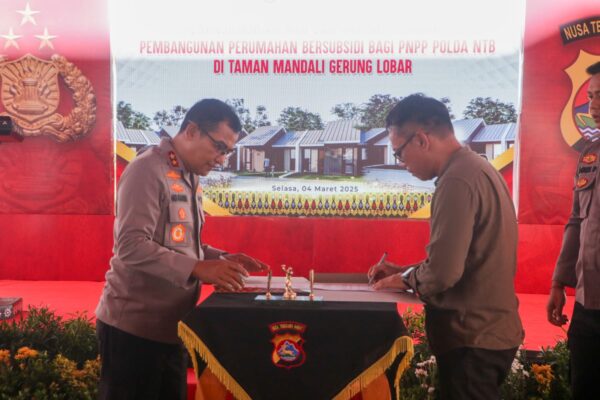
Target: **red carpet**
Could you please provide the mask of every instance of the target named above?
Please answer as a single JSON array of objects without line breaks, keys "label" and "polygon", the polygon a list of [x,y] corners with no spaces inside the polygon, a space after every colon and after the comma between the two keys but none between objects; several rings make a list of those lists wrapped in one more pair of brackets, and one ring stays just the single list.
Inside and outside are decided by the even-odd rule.
[{"label": "red carpet", "polygon": [[[37,306],[47,306],[57,314],[66,317],[81,312],[86,312],[90,317],[94,318],[94,311],[103,287],[103,282],[77,281],[28,281],[0,280],[0,297],[22,297],[25,309],[28,305]],[[524,347],[531,350],[538,350],[542,347],[554,345],[558,339],[563,339],[567,335],[562,329],[549,324],[546,320],[545,306],[547,299],[547,295],[525,294],[520,294],[520,312],[526,332]],[[188,378],[189,399],[193,399],[193,393],[195,385],[193,371],[189,370]],[[568,296],[567,300],[566,313],[569,317],[573,308],[574,296]],[[213,289],[209,286],[203,286],[201,301],[212,293]],[[398,308],[400,312],[407,308],[404,304],[399,304]],[[422,308],[412,305],[411,309],[418,309]]]}]

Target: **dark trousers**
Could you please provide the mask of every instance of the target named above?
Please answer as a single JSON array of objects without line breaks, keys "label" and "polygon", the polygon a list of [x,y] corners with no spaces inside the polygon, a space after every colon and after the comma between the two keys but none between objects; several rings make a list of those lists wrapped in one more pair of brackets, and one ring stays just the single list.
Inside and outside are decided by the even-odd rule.
[{"label": "dark trousers", "polygon": [[445,400],[469,399],[476,400],[494,400],[500,398],[500,387],[509,373],[512,362],[516,354],[517,348],[506,350],[490,350],[478,348],[468,348],[464,347],[455,349],[436,356],[440,387],[440,399]]},{"label": "dark trousers", "polygon": [[600,358],[600,310],[586,310],[581,304],[576,302],[568,332],[568,344],[571,355],[570,365],[571,369],[571,385],[574,400],[585,399],[600,399],[600,368],[598,365]]},{"label": "dark trousers", "polygon": [[104,400],[153,400],[185,400],[187,395],[187,368],[185,354],[182,345],[161,343],[149,340],[130,334],[97,320],[96,324],[100,355],[102,364],[98,398]]}]

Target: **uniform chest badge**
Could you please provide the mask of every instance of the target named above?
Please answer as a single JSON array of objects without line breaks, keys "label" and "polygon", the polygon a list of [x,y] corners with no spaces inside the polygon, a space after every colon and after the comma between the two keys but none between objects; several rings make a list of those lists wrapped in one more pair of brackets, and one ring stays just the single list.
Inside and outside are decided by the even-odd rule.
[{"label": "uniform chest badge", "polygon": [[179,167],[179,163],[176,154],[175,155],[174,151],[169,151],[168,155],[170,162],[171,166],[175,167]]},{"label": "uniform chest badge", "polygon": [[592,164],[596,162],[598,158],[598,156],[597,155],[593,153],[588,153],[590,154],[585,154],[582,158],[582,162],[586,164]]},{"label": "uniform chest badge", "polygon": [[186,213],[184,209],[183,208],[179,208],[178,213],[178,215],[181,220],[185,220],[186,218]]},{"label": "uniform chest badge", "polygon": [[169,178],[175,180],[179,180],[180,178],[180,174],[179,174],[175,171],[171,170],[165,175]]},{"label": "uniform chest badge", "polygon": [[586,186],[589,181],[587,178],[585,178],[581,177],[583,178],[579,178],[576,183],[577,188],[581,188],[585,186]]},{"label": "uniform chest badge", "polygon": [[200,184],[197,188],[196,194],[197,193],[198,195],[202,195],[203,193],[202,185],[201,187]]},{"label": "uniform chest badge", "polygon": [[185,231],[186,231],[185,227],[181,224],[177,224],[171,228],[171,238],[173,242],[180,243],[184,242],[185,238]]},{"label": "uniform chest badge", "polygon": [[175,183],[171,185],[171,189],[176,193],[181,193],[185,190],[183,186],[176,183]]},{"label": "uniform chest badge", "polygon": [[270,324],[269,328],[273,336],[271,341],[273,345],[272,360],[273,364],[278,367],[288,369],[301,366],[306,361],[306,355],[303,348],[304,340],[302,336],[306,329],[306,325],[304,324],[292,321],[283,321]]}]

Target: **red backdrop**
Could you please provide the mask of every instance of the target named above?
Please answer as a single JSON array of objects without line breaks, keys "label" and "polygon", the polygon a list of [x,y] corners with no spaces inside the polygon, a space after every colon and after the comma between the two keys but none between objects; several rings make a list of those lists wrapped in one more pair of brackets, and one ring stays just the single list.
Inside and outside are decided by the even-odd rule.
[{"label": "red backdrop", "polygon": [[[5,172],[0,183],[0,199],[14,196],[9,187],[25,190],[16,204],[4,202],[0,211],[0,279],[102,279],[108,267],[112,243],[112,178],[114,170],[110,137],[109,66],[108,28],[105,2],[56,1],[44,1],[41,15],[37,13],[38,27],[47,24],[50,33],[58,35],[54,50],[74,62],[93,83],[98,101],[97,121],[93,133],[80,142],[60,145],[46,139],[28,139],[22,144],[0,144],[0,158]],[[574,62],[581,49],[600,55],[600,39],[586,39],[563,45],[560,35],[560,26],[578,19],[594,16],[599,11],[594,1],[549,2],[540,0],[527,0],[523,88],[523,108],[520,129],[519,221],[519,266],[516,285],[519,292],[542,293],[547,291],[554,262],[559,252],[563,225],[570,208],[570,191],[577,153],[565,142],[560,130],[560,116],[572,90],[570,80],[563,70]],[[388,250],[390,259],[402,264],[417,261],[425,255],[424,247],[428,240],[427,221],[240,217],[212,217],[204,233],[205,242],[232,251],[243,251],[261,258],[276,267],[283,263],[294,266],[298,275],[305,275],[309,267],[320,271],[363,271]],[[41,58],[49,58],[50,50],[39,51],[39,40],[28,44],[20,39],[21,49],[10,48],[2,52],[11,58],[29,52]],[[51,204],[40,195],[36,204],[35,191],[50,193],[52,189],[65,196],[64,186],[69,195],[69,201]],[[5,26],[19,27],[21,15],[15,13],[13,2],[0,18],[4,23],[9,14],[15,21],[7,21]],[[502,172],[509,183],[512,179],[512,165]],[[52,16],[52,21],[41,24],[42,16]],[[123,162],[117,159],[117,173],[122,172]],[[64,184],[59,192],[55,185],[62,180]],[[61,104],[63,110],[72,104]]]}]

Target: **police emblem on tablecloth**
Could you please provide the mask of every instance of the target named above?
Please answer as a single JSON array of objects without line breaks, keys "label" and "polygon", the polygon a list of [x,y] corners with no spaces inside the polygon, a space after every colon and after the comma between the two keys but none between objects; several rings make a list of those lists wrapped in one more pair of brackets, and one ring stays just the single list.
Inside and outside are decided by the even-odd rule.
[{"label": "police emblem on tablecloth", "polygon": [[303,348],[304,339],[302,336],[307,328],[305,324],[292,321],[283,321],[270,324],[269,328],[273,336],[271,341],[273,344],[272,361],[275,366],[288,369],[301,366],[306,361],[306,355]]},{"label": "police emblem on tablecloth", "polygon": [[[24,137],[47,135],[60,142],[69,141],[79,139],[89,133],[95,122],[96,114],[96,99],[93,88],[90,82],[75,65],[62,56],[58,55],[52,55],[50,62],[28,54],[15,61],[10,61],[0,58],[1,100],[5,112],[0,115],[6,115],[11,117]],[[72,92],[74,105],[70,113],[64,116],[56,112],[59,106],[61,93],[58,79],[59,75],[63,78],[65,84]]]}]

